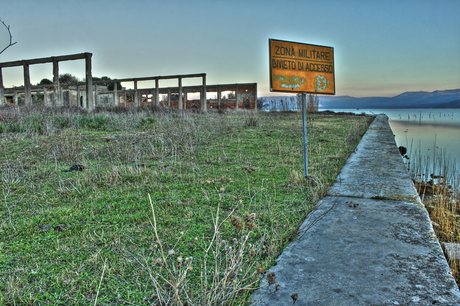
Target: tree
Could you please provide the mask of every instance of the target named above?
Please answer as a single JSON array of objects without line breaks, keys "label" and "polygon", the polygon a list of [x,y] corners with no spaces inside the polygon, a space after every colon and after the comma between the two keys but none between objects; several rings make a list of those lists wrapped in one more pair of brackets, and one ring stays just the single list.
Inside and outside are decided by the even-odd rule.
[{"label": "tree", "polygon": [[67,84],[78,83],[79,81],[79,79],[75,76],[69,73],[64,73],[66,74],[60,74],[59,77],[59,83],[62,84]]},{"label": "tree", "polygon": [[9,43],[5,48],[0,51],[0,55],[1,54],[8,48],[16,44],[18,42],[11,42],[13,41],[12,36],[10,29],[10,26],[5,24],[5,22],[0,19],[0,22],[4,25],[8,32],[9,36]]},{"label": "tree", "polygon": [[[318,95],[314,94],[308,94],[306,97],[306,102],[307,112],[317,112],[318,110],[319,103],[319,99]],[[297,103],[298,109],[302,109],[302,93],[298,93],[300,94],[297,94]]]},{"label": "tree", "polygon": [[319,99],[318,95],[314,94],[309,94],[307,97],[307,112],[317,112],[318,110],[319,103]]},{"label": "tree", "polygon": [[42,79],[37,85],[49,85],[54,83],[50,80],[46,78]]},{"label": "tree", "polygon": [[[113,91],[114,90],[114,86],[113,81],[110,77],[104,76],[100,78],[98,77],[93,77],[93,82],[96,82],[101,85],[107,86],[107,88],[109,91]],[[122,90],[122,87],[120,82],[117,82],[117,90]]]},{"label": "tree", "polygon": [[269,105],[269,103],[268,103],[262,98],[258,98],[257,101],[257,109],[260,110],[264,109],[268,109]]}]

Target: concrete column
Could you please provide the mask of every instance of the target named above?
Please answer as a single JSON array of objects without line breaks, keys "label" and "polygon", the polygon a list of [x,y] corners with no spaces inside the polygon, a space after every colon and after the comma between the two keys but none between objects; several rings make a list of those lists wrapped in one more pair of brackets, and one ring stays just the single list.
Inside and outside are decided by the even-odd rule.
[{"label": "concrete column", "polygon": [[87,107],[90,111],[94,109],[93,96],[93,91],[92,70],[92,63],[91,61],[92,55],[91,53],[87,53],[85,60],[86,74],[86,105]]},{"label": "concrete column", "polygon": [[88,109],[87,96],[86,91],[86,87],[85,85],[85,90],[82,90],[83,102],[83,108]]},{"label": "concrete column", "polygon": [[179,92],[178,101],[178,107],[179,109],[183,109],[182,96],[182,79],[180,76],[178,79]]},{"label": "concrete column", "polygon": [[60,104],[59,104],[60,106],[64,106],[63,92],[63,88],[61,86],[59,89],[59,98]]},{"label": "concrete column", "polygon": [[238,85],[236,85],[235,94],[235,98],[236,102],[235,109],[238,109],[238,102],[239,98],[238,91]]},{"label": "concrete column", "polygon": [[99,87],[98,84],[95,84],[94,87],[95,87],[94,92],[94,107],[97,107],[98,105],[98,97],[99,93],[98,93],[100,85]]},{"label": "concrete column", "polygon": [[59,77],[59,66],[58,61],[53,61],[53,74],[54,92],[54,99],[53,104],[55,105],[59,105],[61,104],[59,100],[60,98],[59,92],[60,88]]},{"label": "concrete column", "polygon": [[156,87],[155,96],[155,105],[158,106],[160,105],[159,96],[159,79],[155,79],[155,89]]},{"label": "concrete column", "polygon": [[168,107],[171,107],[171,91],[172,90],[168,89]]},{"label": "concrete column", "polygon": [[44,106],[48,106],[47,95],[47,90],[45,85],[43,88],[43,94],[44,94],[43,98],[43,102]]},{"label": "concrete column", "polygon": [[221,90],[219,86],[217,84],[217,95],[218,109],[220,109],[221,101]]},{"label": "concrete column", "polygon": [[184,96],[183,103],[183,109],[187,109],[188,93],[187,88],[183,88],[183,98]]},{"label": "concrete column", "polygon": [[202,87],[201,102],[201,106],[203,111],[207,111],[207,98],[206,81],[206,75],[203,75],[202,80]]},{"label": "concrete column", "polygon": [[78,107],[82,107],[81,102],[81,94],[80,87],[77,83],[77,96],[76,94],[77,98],[77,105]]},{"label": "concrete column", "polygon": [[138,88],[137,81],[134,81],[134,105],[135,107],[139,107],[140,105],[139,97],[138,92]]},{"label": "concrete column", "polygon": [[114,106],[117,107],[119,103],[118,99],[118,95],[117,82],[114,82]]},{"label": "concrete column", "polygon": [[3,79],[2,74],[2,69],[0,66],[0,106],[6,104],[4,93]]},{"label": "concrete column", "polygon": [[31,90],[30,78],[29,65],[30,64],[23,64],[24,74],[24,87],[25,103],[26,105],[30,105],[32,103]]},{"label": "concrete column", "polygon": [[14,90],[13,97],[13,101],[15,105],[18,105],[18,97],[17,90]]},{"label": "concrete column", "polygon": [[257,97],[258,99],[257,94],[257,84],[254,89],[253,96],[254,97],[255,105],[254,109],[257,110]]}]

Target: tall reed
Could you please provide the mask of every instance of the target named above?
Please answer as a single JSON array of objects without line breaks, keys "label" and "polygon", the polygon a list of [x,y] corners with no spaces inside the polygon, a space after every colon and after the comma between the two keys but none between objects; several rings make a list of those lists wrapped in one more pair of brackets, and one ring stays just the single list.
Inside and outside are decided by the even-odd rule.
[{"label": "tall reed", "polygon": [[[414,150],[414,154],[408,153],[412,157],[407,162],[407,166],[419,194],[429,213],[436,234],[441,244],[446,243],[460,243],[460,190],[459,183],[460,175],[457,171],[456,163],[456,159],[448,155],[445,150],[438,150],[436,146],[436,137],[433,146],[433,156],[421,156],[420,141],[419,142],[418,150]],[[460,280],[460,262],[454,258],[447,257],[453,274],[458,284]],[[413,141],[409,149],[411,153],[413,146]]]}]

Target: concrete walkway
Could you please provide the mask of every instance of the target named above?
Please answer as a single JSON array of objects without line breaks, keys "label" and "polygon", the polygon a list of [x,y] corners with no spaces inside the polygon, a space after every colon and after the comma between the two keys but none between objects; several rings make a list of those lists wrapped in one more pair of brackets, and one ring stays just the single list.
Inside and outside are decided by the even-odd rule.
[{"label": "concrete walkway", "polygon": [[[428,215],[413,185],[396,145],[386,116],[379,114],[371,125],[358,146],[357,150],[348,160],[327,196],[317,204],[318,209],[305,220],[300,231],[299,239],[290,244],[277,260],[277,264],[268,271],[274,273],[280,289],[275,292],[276,285],[268,286],[267,275],[262,282],[261,288],[252,294],[253,305],[293,305],[292,294],[298,294],[294,306],[310,305],[460,305],[460,293],[435,235]],[[316,224],[305,232],[306,228],[317,220]],[[324,214],[323,218],[317,221]]]}]

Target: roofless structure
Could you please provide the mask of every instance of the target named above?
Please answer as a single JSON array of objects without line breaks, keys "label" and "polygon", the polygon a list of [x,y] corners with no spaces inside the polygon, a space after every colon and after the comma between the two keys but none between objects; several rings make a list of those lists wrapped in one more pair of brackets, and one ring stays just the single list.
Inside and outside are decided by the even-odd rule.
[{"label": "roofless structure", "polygon": [[[257,83],[206,85],[206,73],[176,75],[128,78],[98,81],[93,80],[92,73],[92,53],[81,53],[70,55],[58,56],[0,63],[0,105],[23,103],[29,105],[38,101],[47,106],[78,106],[91,110],[97,107],[121,106],[132,107],[147,105],[163,106],[181,109],[197,109],[206,110],[212,108],[239,109],[240,108],[257,109]],[[68,84],[59,84],[59,62],[84,59],[86,76],[85,81]],[[30,74],[29,69],[30,65],[52,63],[53,67],[53,84],[33,86],[30,83]],[[4,88],[3,81],[2,68],[23,66],[24,87]],[[183,80],[189,78],[201,78],[201,85],[189,86],[182,86]],[[161,87],[160,80],[177,80],[177,86]],[[139,83],[146,81],[155,82],[155,88],[139,88]],[[128,83],[134,84],[134,89],[118,88],[118,84]],[[108,82],[113,82],[113,88],[109,90]]]}]

